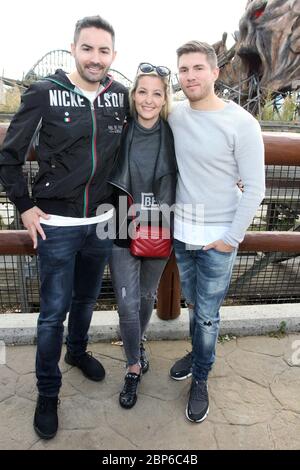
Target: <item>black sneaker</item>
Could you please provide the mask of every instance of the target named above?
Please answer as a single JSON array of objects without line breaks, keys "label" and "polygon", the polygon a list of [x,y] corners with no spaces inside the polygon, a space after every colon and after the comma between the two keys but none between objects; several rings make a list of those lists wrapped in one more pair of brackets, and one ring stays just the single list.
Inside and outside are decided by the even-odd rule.
[{"label": "black sneaker", "polygon": [[139,375],[135,373],[129,373],[131,372],[127,373],[125,377],[125,381],[123,389],[119,396],[119,402],[122,407],[128,409],[132,408],[135,404],[137,400],[137,393],[136,393],[139,381],[140,381],[140,375]]},{"label": "black sneaker", "polygon": [[146,355],[146,352],[143,343],[140,343],[140,361],[142,374],[144,374],[148,371],[149,367],[149,361]]},{"label": "black sneaker", "polygon": [[91,352],[87,352],[80,356],[73,356],[68,352],[67,352],[64,359],[67,364],[78,367],[88,379],[95,381],[100,381],[104,379],[105,375],[105,371],[101,363],[93,357]]},{"label": "black sneaker", "polygon": [[192,376],[192,353],[190,352],[182,358],[175,362],[175,363],[170,370],[170,375],[172,379],[180,381]]},{"label": "black sneaker", "polygon": [[34,429],[40,438],[45,439],[51,439],[57,434],[58,424],[57,407],[59,403],[58,397],[47,397],[39,395],[35,411],[34,420]]},{"label": "black sneaker", "polygon": [[186,409],[186,416],[190,421],[195,422],[201,422],[205,420],[209,412],[209,403],[207,386],[207,382],[203,380],[199,380],[193,379],[192,382],[190,391],[189,400]]}]

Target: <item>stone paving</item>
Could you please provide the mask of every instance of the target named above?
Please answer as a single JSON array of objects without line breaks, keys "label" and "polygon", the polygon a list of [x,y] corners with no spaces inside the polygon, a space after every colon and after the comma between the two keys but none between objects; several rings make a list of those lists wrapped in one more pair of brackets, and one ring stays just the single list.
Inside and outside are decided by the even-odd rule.
[{"label": "stone paving", "polygon": [[159,341],[145,343],[150,361],[150,371],[142,378],[137,405],[132,410],[123,410],[118,403],[118,397],[125,369],[123,347],[106,343],[91,344],[89,349],[105,366],[107,374],[103,383],[89,382],[79,370],[61,362],[63,382],[60,398],[59,419],[60,427],[57,436],[49,442],[38,438],[32,427],[36,396],[34,368],[35,346],[6,347],[6,365],[0,365],[0,449],[83,449],[106,450],[144,450],[261,449],[300,449],[300,335],[290,335],[280,339],[266,336],[236,338],[218,344],[216,363],[209,379],[210,414],[202,424],[191,423],[185,419],[185,409],[190,381],[175,382],[168,376],[168,372],[175,359],[186,353],[189,348],[188,341]]}]

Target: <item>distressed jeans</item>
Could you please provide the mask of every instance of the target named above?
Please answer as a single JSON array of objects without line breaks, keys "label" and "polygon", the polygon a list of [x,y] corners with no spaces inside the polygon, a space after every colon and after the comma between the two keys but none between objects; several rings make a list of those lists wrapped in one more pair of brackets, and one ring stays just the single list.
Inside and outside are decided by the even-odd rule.
[{"label": "distressed jeans", "polygon": [[131,255],[129,249],[114,245],[110,262],[110,268],[112,280],[118,306],[118,311],[120,322],[120,330],[128,365],[129,366],[139,363],[140,359],[140,345],[150,319],[153,309],[156,297],[156,293],[160,278],[168,259],[150,258],[139,258]]},{"label": "distressed jeans", "polygon": [[236,258],[237,250],[229,253],[220,252],[214,249],[206,251],[201,249],[195,250],[188,250],[183,242],[174,239],[174,247],[180,276],[182,291],[187,303],[194,306],[193,311],[193,316],[190,309],[190,325],[192,336],[193,377],[199,380],[207,380],[209,372],[215,360],[215,349],[219,331],[220,317],[219,311],[230,284],[233,266]]},{"label": "distressed jeans", "polygon": [[85,353],[88,340],[88,332],[95,303],[100,293],[103,272],[110,256],[113,242],[109,239],[101,240],[97,237],[96,230],[97,224],[82,226],[70,227],[42,226],[46,236],[46,240],[38,239],[38,252],[40,272],[40,312],[37,329],[37,345],[36,366],[37,384],[40,395],[52,397],[58,395],[61,384],[61,374],[58,364],[61,354],[64,327],[63,323],[69,310],[67,346],[69,352],[76,357]]}]

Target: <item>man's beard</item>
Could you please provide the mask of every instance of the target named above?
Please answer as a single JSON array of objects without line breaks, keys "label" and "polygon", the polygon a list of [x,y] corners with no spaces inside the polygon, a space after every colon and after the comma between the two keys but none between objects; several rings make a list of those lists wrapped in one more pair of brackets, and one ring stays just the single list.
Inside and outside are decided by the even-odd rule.
[{"label": "man's beard", "polygon": [[103,68],[99,68],[99,74],[96,75],[98,76],[91,76],[85,67],[83,67],[79,64],[76,61],[76,64],[77,70],[81,78],[85,81],[89,83],[100,83],[101,81],[106,75],[109,69],[109,67]]},{"label": "man's beard", "polygon": [[189,92],[189,90],[187,87],[184,92],[190,102],[194,102],[201,101],[210,96],[211,92],[211,88],[209,84],[208,84],[204,86],[201,86],[197,92],[198,93]]}]

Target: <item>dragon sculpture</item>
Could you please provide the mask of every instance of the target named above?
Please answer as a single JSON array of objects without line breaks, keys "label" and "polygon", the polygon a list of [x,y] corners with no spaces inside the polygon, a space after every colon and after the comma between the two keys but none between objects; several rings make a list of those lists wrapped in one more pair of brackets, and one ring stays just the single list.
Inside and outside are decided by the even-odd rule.
[{"label": "dragon sculpture", "polygon": [[244,14],[240,20],[239,31],[235,33],[236,44],[228,51],[226,47],[227,34],[223,33],[223,39],[214,45],[219,60],[220,76],[217,85],[221,90],[228,89],[233,95],[235,91],[239,93],[241,101],[246,100],[250,101],[258,95],[263,96],[270,92],[283,93],[300,89],[300,0],[248,0]]}]

